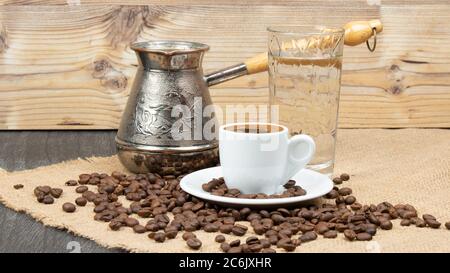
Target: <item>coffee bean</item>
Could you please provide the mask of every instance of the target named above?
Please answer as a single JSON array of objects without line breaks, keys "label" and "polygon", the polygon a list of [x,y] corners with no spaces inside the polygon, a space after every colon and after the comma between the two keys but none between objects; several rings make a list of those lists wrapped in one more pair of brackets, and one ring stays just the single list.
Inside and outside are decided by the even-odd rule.
[{"label": "coffee bean", "polygon": [[350,188],[346,187],[339,189],[338,192],[341,196],[346,196],[351,194],[352,192],[352,190]]},{"label": "coffee bean", "polygon": [[316,233],[312,231],[309,231],[305,233],[298,238],[303,242],[307,242],[311,241],[316,240],[318,236],[317,235]]},{"label": "coffee bean", "polygon": [[191,238],[187,240],[186,243],[191,249],[197,250],[202,246],[202,242],[199,239],[195,238]]},{"label": "coffee bean", "polygon": [[409,219],[402,219],[400,223],[401,226],[409,226],[411,224]]},{"label": "coffee bean", "polygon": [[264,247],[260,244],[258,243],[254,243],[256,244],[249,245],[249,248],[250,252],[255,253],[256,253],[260,252],[263,248]]},{"label": "coffee bean", "polygon": [[62,189],[58,188],[52,188],[50,191],[50,196],[51,194],[54,198],[58,198],[62,195],[63,191]]},{"label": "coffee bean", "polygon": [[221,242],[220,248],[221,248],[223,252],[227,252],[229,251],[231,247],[228,243],[224,242],[222,244]]},{"label": "coffee bean", "polygon": [[185,231],[190,232],[196,231],[197,229],[191,222],[185,221],[187,222],[182,222],[182,225]]},{"label": "coffee bean", "polygon": [[399,213],[401,218],[406,219],[410,219],[416,217],[417,217],[417,212],[415,211],[404,211],[404,213]]},{"label": "coffee bean", "polygon": [[324,196],[328,199],[334,199],[338,197],[339,195],[338,191],[336,190],[332,190],[327,194]]},{"label": "coffee bean", "polygon": [[336,223],[335,230],[339,232],[344,232],[344,230],[348,229],[348,225],[340,223],[338,223],[337,225]]},{"label": "coffee bean", "polygon": [[251,212],[251,209],[249,208],[243,208],[239,211],[241,219],[245,219]]},{"label": "coffee bean", "polygon": [[225,224],[223,226],[222,224],[219,228],[219,231],[222,233],[227,234],[231,233],[232,230],[234,226],[233,225]]},{"label": "coffee bean", "polygon": [[281,238],[289,238],[293,235],[291,229],[287,228],[285,228],[281,229],[278,233],[278,236]]},{"label": "coffee bean", "polygon": [[39,203],[43,203],[43,201],[46,196],[45,194],[41,192],[36,192],[38,193],[35,193],[36,198]]},{"label": "coffee bean", "polygon": [[291,215],[290,211],[284,208],[279,208],[278,210],[277,208],[277,212],[281,213],[282,216],[286,217],[290,217]]},{"label": "coffee bean", "polygon": [[21,189],[25,186],[22,184],[16,184],[12,187],[17,190],[20,189]]},{"label": "coffee bean", "polygon": [[312,225],[310,225],[303,224],[299,226],[300,231],[303,233],[305,233],[309,231],[313,231],[315,228],[315,226],[311,224]]},{"label": "coffee bean", "polygon": [[241,242],[240,241],[239,239],[235,240],[234,240],[229,243],[230,246],[233,247],[239,246]]},{"label": "coffee bean", "polygon": [[140,233],[138,234],[144,233],[146,232],[146,228],[143,226],[138,224],[138,225],[133,226],[133,231],[136,233]]},{"label": "coffee bean", "polygon": [[343,204],[345,204],[345,197],[343,196],[338,196],[335,200],[336,205]]},{"label": "coffee bean", "polygon": [[357,235],[353,230],[349,229],[345,230],[344,231],[344,235],[347,239],[351,241],[356,240],[354,239],[358,236]]},{"label": "coffee bean", "polygon": [[286,221],[285,217],[281,216],[283,215],[277,214],[273,214],[271,217],[271,218],[275,224],[279,224],[284,222]]},{"label": "coffee bean", "polygon": [[49,186],[39,186],[35,188],[35,192],[34,192],[36,195],[36,192],[41,192],[45,194],[46,195],[50,193],[51,189],[51,187]]},{"label": "coffee bean", "polygon": [[247,228],[247,227],[240,225],[236,225],[232,228],[231,232],[235,235],[238,236],[242,236],[246,234]]},{"label": "coffee bean", "polygon": [[82,196],[82,197],[86,198],[89,202],[91,202],[96,198],[96,194],[94,192],[90,191],[87,191],[83,193]]},{"label": "coffee bean", "polygon": [[120,229],[123,225],[121,222],[112,220],[109,224],[109,226],[111,230],[116,231]]},{"label": "coffee bean", "polygon": [[149,218],[152,214],[152,209],[148,207],[144,207],[146,208],[142,208],[137,211],[138,216],[142,217],[143,218]]},{"label": "coffee bean", "polygon": [[292,240],[288,238],[278,240],[277,247],[282,248],[286,251],[289,252],[294,251],[296,249],[296,245],[292,243]]},{"label": "coffee bean", "polygon": [[356,202],[356,198],[355,197],[350,195],[351,196],[347,196],[345,199],[345,203],[348,205],[351,205]]},{"label": "coffee bean", "polygon": [[449,230],[450,230],[450,221],[445,223],[445,227]]},{"label": "coffee bean", "polygon": [[165,214],[167,212],[167,208],[165,207],[158,207],[153,209],[153,213],[154,215]]},{"label": "coffee bean", "polygon": [[225,237],[222,235],[218,235],[215,237],[215,241],[219,243],[223,243],[225,241]]},{"label": "coffee bean", "polygon": [[78,183],[83,184],[87,184],[91,177],[89,174],[80,174],[79,177]]},{"label": "coffee bean", "polygon": [[273,235],[268,237],[269,242],[273,245],[276,245],[277,244],[279,240],[277,235]]},{"label": "coffee bean", "polygon": [[165,230],[166,238],[170,239],[174,239],[177,235],[178,233],[178,229],[174,226],[169,226],[165,228]]},{"label": "coffee bean", "polygon": [[268,239],[270,236],[276,236],[278,235],[278,231],[277,231],[273,229],[269,230],[265,233],[265,235]]},{"label": "coffee bean", "polygon": [[254,236],[251,236],[246,239],[246,244],[250,245],[252,244],[259,243],[259,241],[258,237]]},{"label": "coffee bean", "polygon": [[437,220],[433,215],[427,214],[423,214],[422,217],[424,221],[431,220]]},{"label": "coffee bean", "polygon": [[263,225],[259,224],[257,226],[256,224],[253,228],[255,233],[259,235],[261,235],[265,233],[266,229]]},{"label": "coffee bean", "polygon": [[330,212],[324,212],[320,217],[320,221],[327,222],[334,218],[335,216]]},{"label": "coffee bean", "polygon": [[194,233],[190,232],[185,232],[182,236],[183,240],[187,241],[187,240],[192,238],[196,238],[196,235]]},{"label": "coffee bean", "polygon": [[346,173],[342,173],[340,176],[340,178],[344,181],[348,181],[350,179],[350,175]]},{"label": "coffee bean", "polygon": [[48,195],[47,195],[42,199],[42,203],[47,204],[53,204],[54,202],[54,200],[52,196]]},{"label": "coffee bean", "polygon": [[260,242],[263,248],[268,248],[272,245],[271,244],[268,239],[260,239]]},{"label": "coffee bean", "polygon": [[357,202],[354,203],[350,205],[352,206],[350,206],[353,211],[361,210],[363,206],[361,206],[363,205]]},{"label": "coffee bean", "polygon": [[68,186],[74,186],[78,185],[78,182],[75,180],[69,180],[65,182],[65,185]]},{"label": "coffee bean", "polygon": [[339,177],[335,177],[335,179],[334,177],[332,181],[335,182],[333,183],[337,185],[342,184],[343,180]]},{"label": "coffee bean", "polygon": [[372,239],[372,235],[368,234],[370,233],[363,232],[362,233],[358,233],[356,236],[356,239],[359,241],[368,241]]},{"label": "coffee bean", "polygon": [[109,194],[113,193],[115,191],[115,187],[112,185],[106,185],[103,187],[103,191]]},{"label": "coffee bean", "polygon": [[129,217],[125,219],[125,225],[129,227],[133,227],[139,224],[139,221],[137,219],[130,217]]},{"label": "coffee bean", "polygon": [[88,191],[88,187],[86,186],[79,186],[74,190],[78,193],[83,193],[87,191]]},{"label": "coffee bean", "polygon": [[275,250],[271,248],[265,248],[263,249],[262,249],[261,253],[276,253],[276,250]]},{"label": "coffee bean", "polygon": [[370,213],[367,218],[368,219],[370,223],[377,225],[380,225],[380,221],[374,214]]},{"label": "coffee bean", "polygon": [[85,206],[87,203],[87,199],[83,197],[79,197],[75,199],[75,203],[79,206]]},{"label": "coffee bean", "polygon": [[242,251],[242,247],[240,246],[235,246],[237,247],[232,247],[226,252],[228,253],[232,253],[236,254],[237,253],[241,253]]},{"label": "coffee bean", "polygon": [[441,225],[441,223],[436,220],[431,219],[427,219],[426,221],[425,219],[426,224],[432,228],[434,229],[438,229]]},{"label": "coffee bean", "polygon": [[326,232],[323,234],[324,239],[325,238],[336,238],[337,236],[337,231],[333,230],[330,230]]},{"label": "coffee bean", "polygon": [[294,180],[290,180],[283,186],[287,189],[292,188],[294,185],[295,187],[296,181]]},{"label": "coffee bean", "polygon": [[380,224],[380,228],[384,230],[388,230],[392,229],[393,225],[391,221],[387,220],[383,221]]},{"label": "coffee bean", "polygon": [[421,228],[425,227],[426,226],[426,222],[423,220],[419,218],[411,218],[410,220],[412,224],[413,222],[415,226]]},{"label": "coffee bean", "polygon": [[74,204],[67,202],[63,204],[62,207],[63,211],[68,212],[66,213],[71,213],[75,212],[76,208],[76,206]]},{"label": "coffee bean", "polygon": [[212,223],[205,225],[203,228],[204,231],[207,232],[216,232],[218,231],[220,226],[216,224]]},{"label": "coffee bean", "polygon": [[329,230],[329,229],[326,223],[322,222],[320,222],[320,223],[316,225],[315,229],[318,234],[323,234]]},{"label": "coffee bean", "polygon": [[[166,237],[165,233],[161,232],[156,232],[155,234],[154,232],[153,238],[156,242],[160,242],[161,243],[165,241]],[[189,240],[193,240],[191,239],[193,238],[189,239]]]},{"label": "coffee bean", "polygon": [[356,222],[362,222],[366,220],[365,216],[360,214],[356,214],[348,218],[349,222],[355,223]]}]

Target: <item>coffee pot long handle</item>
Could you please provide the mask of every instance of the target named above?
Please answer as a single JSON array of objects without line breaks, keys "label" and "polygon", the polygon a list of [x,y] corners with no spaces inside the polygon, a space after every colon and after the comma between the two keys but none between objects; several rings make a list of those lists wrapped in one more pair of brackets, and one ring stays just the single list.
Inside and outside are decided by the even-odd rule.
[{"label": "coffee pot long handle", "polygon": [[[239,77],[244,75],[248,75],[266,71],[268,70],[268,53],[266,52],[254,56],[248,59],[244,62],[207,75],[204,77],[209,87],[210,86]],[[355,46],[365,42],[367,43],[369,50],[373,51],[374,47],[370,48],[368,41],[370,38],[383,30],[383,26],[380,20],[372,20],[368,21],[353,21],[346,24],[343,28],[345,29],[344,40],[344,44],[350,46]]]}]

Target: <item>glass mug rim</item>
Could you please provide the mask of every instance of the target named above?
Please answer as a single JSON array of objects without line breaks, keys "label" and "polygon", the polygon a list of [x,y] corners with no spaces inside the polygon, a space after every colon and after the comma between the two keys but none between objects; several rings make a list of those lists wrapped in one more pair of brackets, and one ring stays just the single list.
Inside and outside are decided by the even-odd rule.
[{"label": "glass mug rim", "polygon": [[[237,123],[231,123],[223,125],[219,129],[225,131],[228,133],[236,134],[255,135],[267,135],[280,134],[284,133],[288,131],[288,129],[286,126],[279,124],[263,122],[241,122]],[[277,131],[260,133],[240,132],[234,130],[228,129],[229,127],[238,126],[245,126],[248,125],[256,125],[271,126],[281,128],[281,130]]]},{"label": "glass mug rim", "polygon": [[[332,35],[342,35],[345,33],[345,29],[340,27],[329,27],[321,25],[275,25],[267,27],[267,31],[272,34],[277,35],[277,34],[284,35],[293,35],[302,36],[317,35],[321,36]],[[320,28],[326,29],[321,31]]]}]

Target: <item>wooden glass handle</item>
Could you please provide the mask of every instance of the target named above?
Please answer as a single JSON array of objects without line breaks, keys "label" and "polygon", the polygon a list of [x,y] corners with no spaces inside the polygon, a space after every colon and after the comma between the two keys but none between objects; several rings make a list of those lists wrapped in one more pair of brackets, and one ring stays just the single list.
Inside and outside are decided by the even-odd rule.
[{"label": "wooden glass handle", "polygon": [[[369,21],[355,21],[347,23],[344,27],[345,31],[344,38],[344,44],[346,45],[353,46],[358,45],[367,41],[373,34],[374,29],[378,33],[383,30],[383,26],[380,20],[371,20]],[[244,62],[246,66],[248,74],[252,74],[262,72],[268,70],[268,56],[267,52],[251,57]]]}]

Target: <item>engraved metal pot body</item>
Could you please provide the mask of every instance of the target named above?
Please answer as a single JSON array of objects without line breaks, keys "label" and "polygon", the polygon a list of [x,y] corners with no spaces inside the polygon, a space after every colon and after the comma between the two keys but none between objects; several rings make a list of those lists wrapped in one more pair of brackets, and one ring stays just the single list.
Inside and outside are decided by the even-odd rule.
[{"label": "engraved metal pot body", "polygon": [[137,72],[120,125],[116,138],[119,159],[128,170],[137,173],[155,172],[161,175],[179,175],[218,164],[218,144],[213,125],[206,135],[202,128],[207,124],[216,124],[214,114],[204,116],[204,110],[212,104],[209,92],[208,86],[246,74],[245,66],[240,65],[214,73],[205,77],[202,68],[202,59],[205,52],[210,48],[206,45],[198,43],[177,41],[156,41],[132,44],[132,49],[136,52],[139,62],[139,66]]}]

